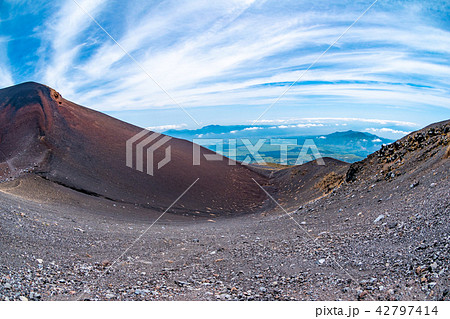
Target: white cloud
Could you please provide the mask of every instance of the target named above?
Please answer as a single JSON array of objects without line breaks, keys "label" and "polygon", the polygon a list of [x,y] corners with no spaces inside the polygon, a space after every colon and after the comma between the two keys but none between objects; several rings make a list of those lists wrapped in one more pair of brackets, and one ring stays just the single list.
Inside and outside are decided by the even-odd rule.
[{"label": "white cloud", "polygon": [[374,143],[378,143],[382,142],[382,140],[378,138],[374,139],[371,141]]},{"label": "white cloud", "polygon": [[309,124],[300,124],[294,125],[295,127],[304,128],[315,127],[319,127],[324,126],[324,125],[320,123],[316,124],[317,123],[313,123]]},{"label": "white cloud", "polygon": [[247,127],[249,128],[244,128],[243,131],[250,131],[262,129],[262,127]]},{"label": "white cloud", "polygon": [[[244,105],[255,108],[272,104],[288,85],[297,79],[309,66],[346,28],[365,9],[360,2],[312,5],[296,1],[289,3],[274,1],[192,1],[184,2],[168,0],[156,5],[152,2],[124,2],[120,5],[104,0],[78,1],[103,26],[176,101],[186,108],[207,106],[221,108]],[[394,8],[377,5],[326,53],[272,109],[277,110],[287,105],[298,105],[299,115],[303,107],[316,106],[320,107],[343,106],[342,119],[320,118],[274,120],[260,119],[260,123],[305,125],[331,120],[417,127],[415,123],[391,120],[346,118],[353,113],[348,105],[363,105],[377,109],[385,106],[425,108],[450,109],[450,68],[447,63],[450,51],[450,33],[436,23],[431,26],[426,11],[412,9],[408,3]],[[41,35],[43,43],[40,71],[45,83],[56,88],[67,98],[102,111],[174,108],[176,104],[110,39],[70,0],[53,9]],[[0,83],[11,81],[7,68],[0,67]],[[400,24],[398,16],[404,17]]]},{"label": "white cloud", "polygon": [[167,125],[164,125],[147,127],[146,129],[149,130],[159,132],[163,132],[169,130],[175,129],[179,129],[187,127],[187,124],[171,124]]},{"label": "white cloud", "polygon": [[[72,1],[67,1],[59,9],[54,17],[47,22],[47,28],[43,34],[45,44],[50,47],[44,50],[51,53],[50,61],[44,62],[43,77],[46,84],[53,87],[62,89],[69,94],[73,94],[77,89],[76,79],[70,76],[74,74],[74,61],[77,57],[81,49],[85,44],[85,39],[80,41],[78,37],[85,38],[85,33],[87,29],[93,22],[89,16]],[[81,7],[94,16],[99,12],[106,1],[104,0],[77,0]]]},{"label": "white cloud", "polygon": [[405,131],[397,130],[389,128],[368,128],[364,131],[370,132],[381,133],[390,133],[400,135],[406,135],[410,133]]},{"label": "white cloud", "polygon": [[381,119],[359,118],[337,117],[313,117],[308,118],[301,118],[279,119],[265,119],[258,121],[265,124],[285,123],[288,124],[302,122],[308,122],[306,123],[294,124],[299,127],[306,126],[322,125],[328,122],[332,122],[339,121],[336,125],[347,125],[347,123],[341,123],[344,122],[358,122],[373,123],[383,125],[389,124],[393,125],[406,126],[416,127],[417,125],[416,123],[405,121],[389,120]]},{"label": "white cloud", "polygon": [[9,65],[9,62],[7,54],[7,39],[5,38],[0,37],[0,87],[4,87],[13,85],[14,84],[11,72]]}]

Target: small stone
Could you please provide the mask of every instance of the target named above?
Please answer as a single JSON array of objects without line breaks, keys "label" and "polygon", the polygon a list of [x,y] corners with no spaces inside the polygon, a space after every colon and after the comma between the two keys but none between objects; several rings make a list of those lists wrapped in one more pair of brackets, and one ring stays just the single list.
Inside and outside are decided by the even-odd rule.
[{"label": "small stone", "polygon": [[430,266],[432,272],[436,272],[436,271],[438,267],[437,263],[435,262],[433,262]]},{"label": "small stone", "polygon": [[418,181],[413,183],[410,185],[410,188],[413,188],[419,185],[419,182]]},{"label": "small stone", "polygon": [[260,287],[259,290],[264,293],[268,291],[267,290],[265,287]]},{"label": "small stone", "polygon": [[377,223],[385,218],[385,215],[382,214],[378,216],[374,221],[374,223]]},{"label": "small stone", "polygon": [[7,283],[3,286],[5,290],[6,289],[11,289],[12,288],[11,284]]},{"label": "small stone", "polygon": [[227,294],[221,294],[215,297],[219,298],[217,299],[223,300],[227,300],[231,298],[231,295]]},{"label": "small stone", "polygon": [[176,284],[180,287],[186,286],[190,284],[189,283],[184,281],[182,281],[174,280],[175,284]]},{"label": "small stone", "polygon": [[389,229],[392,229],[397,227],[398,223],[396,222],[389,222],[387,225]]},{"label": "small stone", "polygon": [[359,292],[358,299],[360,300],[364,299],[367,294],[368,296],[369,292],[366,290],[362,291],[360,294]]},{"label": "small stone", "polygon": [[106,296],[104,296],[108,299],[112,299],[116,297],[115,296],[114,294],[106,294]]},{"label": "small stone", "polygon": [[322,264],[327,260],[323,258],[318,260],[318,264]]},{"label": "small stone", "polygon": [[29,299],[24,296],[20,296],[19,299],[21,301],[29,301],[27,300]]},{"label": "small stone", "polygon": [[432,183],[431,182],[430,187],[433,188],[438,185],[436,183]]},{"label": "small stone", "polygon": [[199,239],[195,238],[191,241],[198,243],[199,241]]},{"label": "small stone", "polygon": [[101,263],[102,267],[106,267],[105,268],[111,265],[111,262],[108,260],[103,260]]},{"label": "small stone", "polygon": [[31,292],[30,291],[29,299],[33,300],[37,300],[41,298],[41,295],[39,293]]}]

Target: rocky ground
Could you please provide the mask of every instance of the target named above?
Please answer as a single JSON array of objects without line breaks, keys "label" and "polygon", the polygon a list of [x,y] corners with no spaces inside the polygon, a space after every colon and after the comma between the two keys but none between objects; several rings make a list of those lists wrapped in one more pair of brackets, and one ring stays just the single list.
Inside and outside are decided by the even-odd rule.
[{"label": "rocky ground", "polygon": [[[5,300],[341,300],[450,300],[450,289],[449,163],[446,147],[439,139],[428,146],[427,140],[387,163],[376,153],[365,162],[354,166],[350,176],[329,193],[308,202],[297,200],[282,201],[289,215],[267,198],[267,209],[261,213],[230,218],[181,217],[168,213],[150,228],[159,215],[128,205],[124,205],[103,199],[91,200],[89,195],[79,193],[34,177],[23,177],[14,181],[0,184],[0,299]],[[417,152],[423,156],[411,156],[411,152]]]}]

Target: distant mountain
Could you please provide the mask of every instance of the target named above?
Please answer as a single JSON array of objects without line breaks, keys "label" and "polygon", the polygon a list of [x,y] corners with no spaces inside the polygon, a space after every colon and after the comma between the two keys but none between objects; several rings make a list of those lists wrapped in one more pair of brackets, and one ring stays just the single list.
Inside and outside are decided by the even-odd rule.
[{"label": "distant mountain", "polygon": [[365,132],[354,131],[352,130],[347,130],[349,131],[337,132],[326,135],[328,139],[341,139],[343,138],[349,140],[356,139],[354,140],[374,139],[379,139],[379,137],[373,134]]},{"label": "distant mountain", "polygon": [[[308,140],[307,144],[312,140],[323,157],[330,157],[352,163],[363,159],[368,155],[380,149],[383,144],[388,144],[394,141],[370,133],[351,130],[322,135],[313,132],[322,129],[314,124],[292,124],[275,126],[261,125],[257,126],[239,125],[228,126],[212,125],[193,130],[170,130],[163,133],[174,137],[186,139],[203,145],[226,156],[231,156],[233,151],[233,144],[236,140],[236,159],[240,161],[249,160],[254,163],[256,158],[251,155],[245,143],[255,145],[261,139],[266,139],[258,150],[263,160],[267,162],[282,163],[279,142],[274,145],[271,140],[287,139],[295,142],[298,146],[292,145],[288,146],[287,164],[292,165],[311,160],[311,152],[299,159],[303,145]],[[201,144],[205,139],[212,139],[223,140],[222,150],[215,145]]]}]

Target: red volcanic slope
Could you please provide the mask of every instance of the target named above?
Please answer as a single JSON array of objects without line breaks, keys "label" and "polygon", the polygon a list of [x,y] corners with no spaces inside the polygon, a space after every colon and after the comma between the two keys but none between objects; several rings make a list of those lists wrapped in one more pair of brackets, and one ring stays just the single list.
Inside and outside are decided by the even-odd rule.
[{"label": "red volcanic slope", "polygon": [[[202,155],[201,165],[193,167],[193,143],[174,138],[155,151],[155,164],[164,158],[166,146],[171,146],[172,160],[151,176],[126,166],[126,141],[143,130],[137,127],[68,101],[53,89],[37,83],[29,82],[0,90],[0,180],[28,172],[39,175],[52,181],[88,194],[159,210],[164,210],[198,178],[197,182],[170,211],[207,213],[216,211],[223,214],[253,211],[265,200],[265,195],[251,178],[253,178],[264,184],[264,178],[241,165],[229,166],[226,157],[219,161],[206,161]],[[208,150],[201,147],[201,154],[216,154]]]}]

